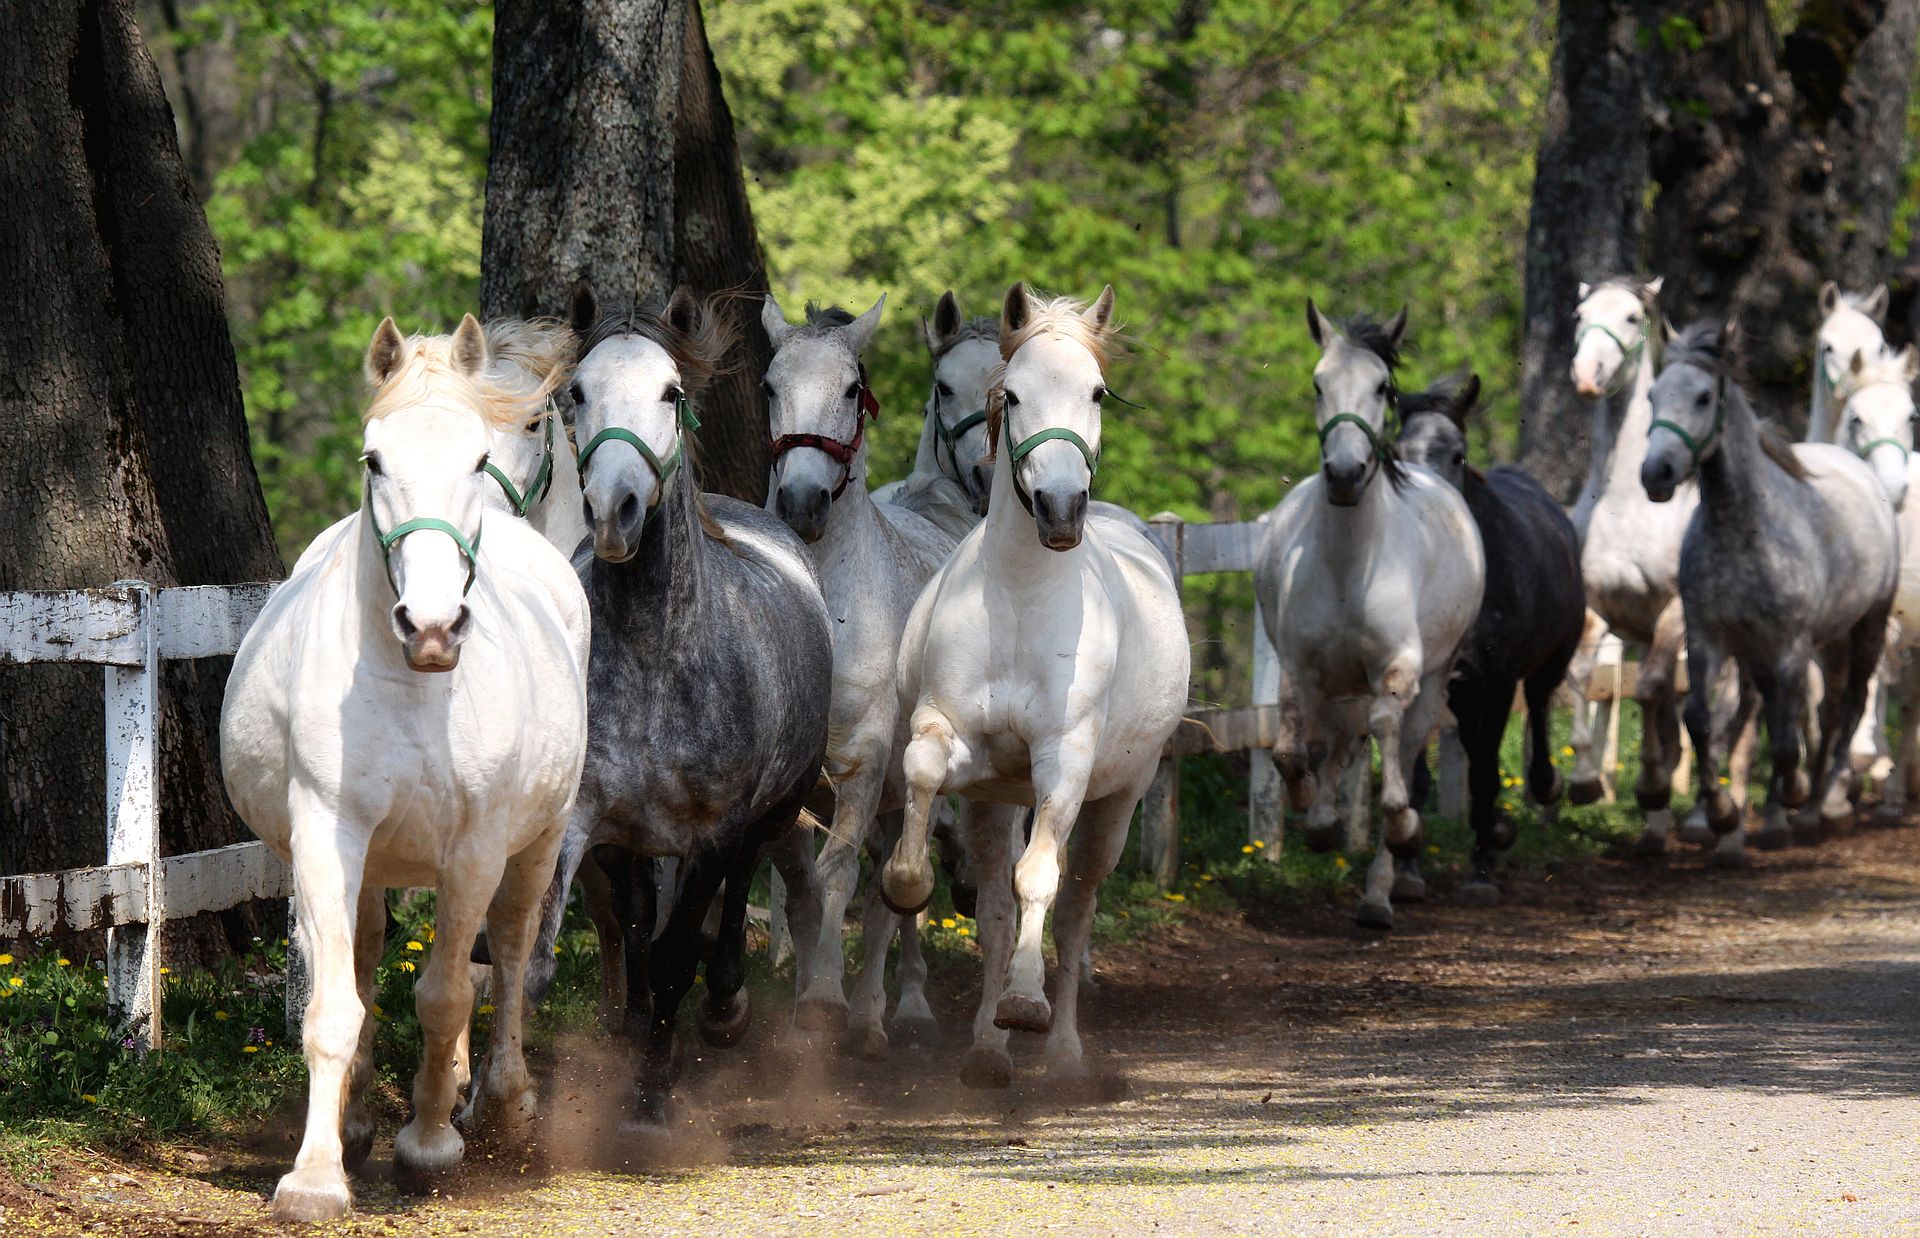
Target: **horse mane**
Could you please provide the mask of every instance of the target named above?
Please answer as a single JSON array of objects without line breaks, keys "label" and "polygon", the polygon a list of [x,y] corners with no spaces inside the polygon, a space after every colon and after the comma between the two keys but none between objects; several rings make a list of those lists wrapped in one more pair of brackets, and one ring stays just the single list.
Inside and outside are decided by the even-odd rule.
[{"label": "horse mane", "polygon": [[1811,474],[1793,449],[1793,445],[1776,425],[1757,416],[1742,387],[1740,370],[1731,353],[1739,341],[1716,320],[1699,320],[1687,326],[1672,343],[1668,356],[1668,365],[1691,365],[1715,376],[1722,384],[1722,399],[1755,423],[1759,445],[1763,454],[1792,479],[1805,482]]},{"label": "horse mane", "polygon": [[995,461],[1004,407],[1004,378],[1007,365],[1022,346],[1041,336],[1056,335],[1082,346],[1092,355],[1103,378],[1106,374],[1117,334],[1112,325],[1098,326],[1082,316],[1089,303],[1067,296],[1049,297],[1028,289],[1028,317],[1020,328],[1000,335],[1001,362],[990,375],[987,396],[988,449],[982,463],[991,463]]},{"label": "horse mane", "polygon": [[805,326],[845,327],[856,321],[856,316],[844,308],[836,305],[823,307],[810,300],[804,307]]},{"label": "horse mane", "polygon": [[[634,334],[654,342],[670,355],[678,369],[690,403],[717,380],[737,370],[739,362],[734,355],[738,333],[729,316],[719,311],[725,295],[716,293],[702,300],[691,331],[683,330],[666,319],[665,308],[643,310],[633,307],[605,311],[581,342],[577,356],[583,358],[608,338]],[[732,549],[732,541],[708,510],[699,481],[703,478],[698,439],[682,431],[682,439],[687,465],[696,483],[690,495],[697,519],[707,535]]]},{"label": "horse mane", "polygon": [[998,318],[989,316],[978,316],[965,321],[953,335],[944,339],[929,349],[932,360],[936,366],[952,350],[968,340],[997,340],[1000,326]]},{"label": "horse mane", "polygon": [[1449,406],[1455,402],[1460,392],[1473,375],[1465,370],[1437,379],[1422,391],[1405,393],[1400,396],[1400,410],[1403,423],[1415,416],[1428,413],[1444,414]]},{"label": "horse mane", "polygon": [[482,327],[489,354],[493,360],[513,365],[538,381],[537,397],[543,399],[559,388],[570,373],[579,349],[571,327],[562,320],[554,318],[500,318],[488,322]]},{"label": "horse mane", "polygon": [[362,415],[363,424],[388,416],[401,408],[421,403],[434,391],[450,389],[454,398],[472,407],[489,427],[505,431],[515,429],[528,415],[529,405],[545,399],[564,377],[567,368],[564,364],[543,374],[530,369],[541,378],[541,387],[532,395],[485,374],[469,374],[452,361],[452,335],[415,335],[409,338],[401,366],[378,385]]}]

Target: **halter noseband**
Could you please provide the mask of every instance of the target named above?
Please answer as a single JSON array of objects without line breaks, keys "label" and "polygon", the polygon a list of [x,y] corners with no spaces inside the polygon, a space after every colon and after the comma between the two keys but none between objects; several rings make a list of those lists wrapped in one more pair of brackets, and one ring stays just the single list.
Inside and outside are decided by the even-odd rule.
[{"label": "halter noseband", "polygon": [[1665,428],[1675,435],[1689,449],[1691,456],[1690,473],[1697,470],[1705,454],[1717,441],[1723,431],[1725,422],[1725,373],[1716,374],[1715,412],[1713,424],[1707,433],[1697,442],[1690,433],[1675,423],[1665,418],[1655,418],[1649,423],[1648,432],[1649,439],[1655,430]]},{"label": "halter noseband", "polygon": [[525,518],[533,506],[542,501],[551,489],[554,465],[554,434],[553,423],[557,415],[552,398],[548,397],[545,408],[545,437],[541,462],[523,494],[499,467],[490,460],[484,469],[500,486],[508,502],[519,517]]},{"label": "halter noseband", "polygon": [[[1010,470],[1016,495],[1029,515],[1034,515],[1031,495],[1020,479],[1018,466],[1024,458],[1044,442],[1057,440],[1069,442],[1076,447],[1087,464],[1090,475],[1097,475],[1099,453],[1089,445],[1081,435],[1067,427],[1046,427],[1018,441],[1010,441],[1008,449]],[[1003,427],[1007,428],[1007,413],[1003,408],[1002,417]]]},{"label": "halter noseband", "polygon": [[862,362],[858,368],[858,383],[856,428],[851,441],[842,441],[823,435],[811,433],[792,433],[769,439],[771,464],[796,448],[812,448],[822,451],[840,465],[843,471],[841,480],[831,493],[830,501],[835,501],[845,492],[851,480],[854,462],[864,443],[865,424],[879,417],[879,404],[869,384],[865,368]]},{"label": "halter noseband", "polygon": [[[623,427],[608,427],[594,435],[578,455],[577,465],[583,476],[589,460],[602,444],[609,441],[624,442],[636,449],[654,472],[659,483],[654,502],[658,503],[668,480],[684,462],[685,452],[683,435],[676,431],[673,451],[664,461],[641,437]],[[683,390],[677,395],[675,403],[678,426],[687,431],[699,430],[700,424]]]},{"label": "halter noseband", "polygon": [[470,541],[454,524],[437,518],[418,517],[404,521],[389,531],[382,531],[373,509],[370,477],[364,487],[364,501],[367,518],[380,550],[385,572],[397,598],[400,592],[391,565],[391,549],[409,534],[422,531],[432,531],[442,533],[451,538],[460,550],[468,565],[467,577],[462,589],[463,598],[470,592],[477,576],[477,556],[483,529],[477,529]]},{"label": "halter noseband", "polygon": [[[1645,348],[1647,337],[1644,328],[1640,338],[1630,347],[1606,324],[1597,321],[1584,324],[1576,334],[1575,347],[1577,353],[1581,340],[1591,331],[1598,331],[1612,341],[1621,352],[1623,359],[1614,381],[1601,393],[1606,397],[1611,397],[1626,389],[1637,372],[1639,357]],[[1634,363],[1630,369],[1628,362]]]}]

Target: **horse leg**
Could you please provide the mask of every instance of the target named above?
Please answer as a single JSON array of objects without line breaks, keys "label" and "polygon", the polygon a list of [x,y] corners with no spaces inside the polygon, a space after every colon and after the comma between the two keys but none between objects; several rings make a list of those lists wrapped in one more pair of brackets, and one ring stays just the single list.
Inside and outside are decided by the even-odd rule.
[{"label": "horse leg", "polygon": [[[706,963],[704,1000],[695,1009],[695,1025],[703,1041],[714,1048],[730,1048],[744,1036],[750,1024],[750,1003],[745,989],[745,928],[749,892],[762,850],[750,841],[740,852],[733,867],[726,874],[719,925]],[[749,840],[761,837],[757,829],[749,832]]]},{"label": "horse leg", "polygon": [[1894,818],[1904,817],[1908,800],[1920,796],[1920,659],[1908,651],[1900,656],[1895,691],[1900,712],[1901,732],[1895,768],[1887,781],[1883,799],[1883,811]]},{"label": "horse leg", "polygon": [[[347,1169],[357,1170],[371,1153],[375,1130],[364,1096],[374,1074],[373,1049],[378,1024],[374,1018],[363,1018],[350,1078],[349,1093],[343,1121],[343,1158]],[[363,886],[359,897],[355,925],[354,960],[360,1000],[364,1009],[371,1012],[377,988],[376,972],[385,948],[387,916],[384,888]]]},{"label": "horse leg", "polygon": [[1654,638],[1643,657],[1636,695],[1642,710],[1642,769],[1635,789],[1636,803],[1644,815],[1643,833],[1630,849],[1636,855],[1663,855],[1673,826],[1670,807],[1673,773],[1679,757],[1679,703],[1675,686],[1679,652],[1686,640],[1684,610],[1676,597],[1662,612],[1655,626]]},{"label": "horse leg", "polygon": [[1354,737],[1350,728],[1347,708],[1342,705],[1328,708],[1325,701],[1316,701],[1321,741],[1311,747],[1309,770],[1302,783],[1311,793],[1306,827],[1302,835],[1310,851],[1322,853],[1339,849],[1344,841],[1343,801],[1351,797],[1342,780],[1349,763],[1356,759],[1365,762],[1364,737]]},{"label": "horse leg", "polygon": [[[586,855],[593,826],[599,817],[597,805],[588,804],[584,787],[572,812],[555,861],[551,881],[541,902],[539,930],[528,966],[527,993],[529,1005],[538,1006],[550,988],[556,971],[555,952],[572,883]],[[602,954],[603,992],[613,983],[605,971],[619,962]]]},{"label": "horse leg", "polygon": [[[846,1033],[841,1042],[841,1051],[877,1060],[885,1055],[888,1040],[885,1023],[885,978],[887,958],[896,930],[900,930],[903,942],[909,937],[917,939],[916,919],[895,916],[882,902],[877,882],[869,882],[862,908],[862,961],[845,1014]],[[883,859],[885,849],[898,837],[901,813],[886,813],[880,824],[879,838],[871,840],[878,859]]]},{"label": "horse leg", "polygon": [[931,820],[935,802],[948,775],[959,741],[948,719],[929,707],[916,710],[911,725],[912,737],[903,754],[902,767],[907,787],[907,800],[901,837],[880,874],[883,893],[888,906],[900,915],[916,915],[931,902],[935,879],[930,859]]},{"label": "horse leg", "polygon": [[1761,697],[1771,765],[1764,825],[1753,838],[1757,848],[1771,850],[1786,847],[1793,840],[1787,812],[1804,804],[1810,795],[1810,780],[1800,767],[1801,751],[1800,719],[1807,692],[1807,666],[1805,655],[1790,654],[1772,666],[1756,666],[1750,671]]},{"label": "horse leg", "polygon": [[273,1201],[273,1217],[280,1221],[318,1221],[343,1216],[351,1206],[342,1147],[343,1111],[364,1015],[355,975],[356,914],[365,864],[364,842],[322,807],[296,804],[291,844],[294,882],[300,910],[295,929],[311,972],[312,992],[303,1018],[302,1043],[309,1074],[308,1108],[303,1139],[292,1170],[278,1181]]},{"label": "horse leg", "polygon": [[[1451,673],[1451,667],[1427,675],[1414,699],[1402,715],[1399,738],[1401,756],[1392,768],[1400,770],[1403,796],[1415,764],[1423,760],[1446,704],[1446,692]],[[1420,864],[1425,832],[1416,806],[1408,801],[1407,813],[1412,822],[1413,836],[1409,839],[1394,838],[1392,818],[1386,815],[1388,762],[1384,745],[1382,749],[1382,792],[1384,841],[1393,857],[1394,880],[1391,897],[1411,902],[1425,901],[1426,887]],[[1500,723],[1504,731],[1504,715]]]},{"label": "horse leg", "polygon": [[[647,1044],[636,1096],[636,1118],[641,1127],[665,1129],[667,1101],[675,1078],[674,1036],[680,1005],[692,985],[701,954],[702,930],[710,905],[725,873],[721,855],[708,852],[689,857],[683,865],[681,890],[658,941],[653,943],[647,956],[648,986],[651,996],[651,1016],[647,1031]],[[630,1005],[629,1034],[635,1032]]]},{"label": "horse leg", "polygon": [[[1375,857],[1368,870],[1363,897],[1355,921],[1363,927],[1390,931],[1393,923],[1391,896],[1396,874],[1392,853],[1396,850],[1418,852],[1420,827],[1419,814],[1410,807],[1406,776],[1413,750],[1403,751],[1402,732],[1408,709],[1419,692],[1419,653],[1403,651],[1390,660],[1372,684],[1373,694],[1368,710],[1368,727],[1381,755],[1382,778],[1380,824]],[[1343,747],[1336,740],[1335,751]]]},{"label": "horse leg", "polygon": [[1589,699],[1592,678],[1601,644],[1608,631],[1608,625],[1597,613],[1587,610],[1582,634],[1573,656],[1567,665],[1564,680],[1573,700],[1571,746],[1574,750],[1574,765],[1566,796],[1573,805],[1596,803],[1604,794],[1604,774],[1600,767],[1604,735],[1597,744],[1594,733],[1594,711]]},{"label": "horse leg", "polygon": [[889,1026],[891,1035],[906,1043],[933,1046],[939,1042],[939,1026],[926,995],[926,985],[929,973],[917,922],[903,918],[897,922],[900,944],[895,971],[899,994]]},{"label": "horse leg", "polygon": [[[1047,917],[1060,891],[1062,858],[1081,808],[1090,771],[1078,754],[1095,751],[1095,735],[1070,732],[1057,737],[1054,749],[1034,754],[1031,780],[1037,804],[1031,837],[1014,870],[1015,891],[1020,903],[1017,939],[1008,974],[1008,983],[995,1010],[995,1024],[1006,1029],[1045,1033],[1052,1027],[1052,1011],[1044,989],[1043,940]],[[1066,957],[1070,969],[1078,956],[1077,952]],[[1074,764],[1062,759],[1063,754],[1073,754]]]},{"label": "horse leg", "polygon": [[[1750,764],[1754,719],[1758,706],[1743,674],[1732,659],[1724,659],[1711,687],[1714,728],[1731,746],[1729,760],[1743,770]],[[1679,826],[1677,837],[1684,845],[1713,846],[1720,837],[1707,822],[1707,788],[1715,784],[1720,772],[1717,765],[1710,768],[1706,756],[1695,748],[1695,803]],[[1737,814],[1744,818],[1746,791],[1730,770],[1729,786]]]},{"label": "horse leg", "polygon": [[1852,821],[1853,809],[1849,793],[1854,777],[1850,755],[1842,750],[1842,740],[1853,735],[1867,713],[1869,695],[1877,686],[1887,624],[1885,610],[1877,605],[1840,641],[1834,643],[1823,659],[1828,668],[1830,711],[1823,721],[1820,751],[1813,771],[1824,780],[1820,800],[1820,826],[1830,831],[1843,828]]},{"label": "horse leg", "polygon": [[[1277,728],[1273,759],[1287,789],[1289,808],[1296,813],[1307,812],[1316,797],[1313,745],[1316,729],[1321,723],[1325,705],[1296,670],[1283,675],[1283,687],[1277,711]],[[1310,703],[1302,700],[1307,695],[1313,696]],[[1330,849],[1329,845],[1316,850]]]},{"label": "horse leg", "polygon": [[1082,973],[1081,959],[1089,945],[1099,886],[1117,865],[1123,852],[1133,811],[1148,787],[1144,782],[1126,792],[1083,806],[1068,856],[1068,872],[1060,890],[1054,925],[1058,963],[1054,970],[1053,1015],[1044,1054],[1049,1074],[1060,1079],[1079,1079],[1087,1074],[1077,1024],[1077,1005]]},{"label": "horse leg", "polygon": [[976,1088],[1004,1088],[1010,1085],[1012,1067],[1007,1048],[1008,1032],[994,1023],[999,1000],[1006,987],[1014,937],[1014,899],[1012,875],[1013,841],[1021,814],[1017,808],[974,801],[970,806],[967,823],[967,847],[970,864],[977,880],[976,920],[983,957],[981,998],[974,1018],[972,1043],[960,1066],[960,1079],[965,1086]]},{"label": "horse leg", "polygon": [[821,907],[817,938],[809,956],[809,966],[797,988],[793,1014],[795,1027],[816,1032],[836,1032],[848,1024],[849,1010],[843,987],[845,918],[859,879],[863,849],[884,787],[888,763],[887,742],[892,732],[891,725],[874,750],[857,754],[848,761],[856,772],[836,784],[833,822],[815,860]]},{"label": "horse leg", "polygon": [[1883,664],[1875,667],[1868,688],[1867,703],[1857,726],[1852,732],[1848,748],[1849,765],[1856,777],[1869,780],[1876,784],[1884,781],[1891,768],[1891,760],[1885,737],[1887,691],[1886,686],[1886,668]]},{"label": "horse leg", "polygon": [[598,1013],[603,1027],[616,1027],[626,1003],[625,929],[615,907],[612,883],[598,864],[590,857],[578,867],[576,878],[581,889],[583,907],[595,928],[601,963],[601,992]]},{"label": "horse leg", "polygon": [[507,859],[504,873],[486,912],[487,931],[493,958],[495,1005],[484,1075],[472,1090],[462,1128],[472,1132],[482,1120],[492,1123],[497,1131],[510,1137],[522,1134],[537,1116],[536,1091],[524,1060],[523,1037],[526,1016],[525,975],[538,929],[542,898],[552,873],[564,823],[560,823],[545,837]]},{"label": "horse leg", "polygon": [[[412,1092],[412,1116],[395,1137],[395,1174],[408,1189],[424,1188],[430,1179],[454,1167],[463,1155],[464,1141],[451,1122],[457,1093],[454,1065],[455,1046],[471,1017],[474,998],[469,956],[495,891],[499,889],[507,861],[480,841],[480,836],[504,833],[504,822],[478,822],[442,866],[436,888],[436,924],[439,946],[428,958],[415,987],[415,1004],[423,1035],[423,1049]],[[498,1002],[508,1010],[519,1010],[522,994],[501,994]],[[492,956],[504,955],[507,943],[489,942]],[[537,871],[542,880],[552,871],[550,864]],[[496,1017],[496,1030],[507,1020]]]},{"label": "horse leg", "polygon": [[[1475,836],[1471,877],[1461,888],[1461,900],[1475,906],[1497,906],[1501,894],[1493,873],[1498,853],[1513,844],[1513,829],[1509,823],[1503,832],[1498,810],[1500,791],[1500,747],[1515,686],[1511,680],[1498,679],[1483,683],[1456,682],[1451,697],[1461,742],[1466,751],[1470,820]],[[1535,740],[1536,753],[1544,745]]]}]

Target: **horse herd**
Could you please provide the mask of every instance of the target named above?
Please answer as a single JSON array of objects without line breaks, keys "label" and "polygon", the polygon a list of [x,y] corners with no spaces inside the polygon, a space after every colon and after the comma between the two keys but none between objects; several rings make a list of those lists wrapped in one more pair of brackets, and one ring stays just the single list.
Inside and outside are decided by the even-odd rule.
[{"label": "horse herd", "polygon": [[[768,296],[761,319],[775,351],[764,377],[772,467],[766,510],[699,490],[697,407],[737,352],[727,314],[680,288],[660,308],[603,310],[583,287],[566,322],[465,319],[450,336],[406,336],[383,320],[368,349],[361,506],[314,540],[236,654],[221,727],[225,781],[243,819],[293,866],[299,943],[314,977],[302,1035],[311,1083],[303,1142],[273,1201],[279,1219],[327,1219],[349,1208],[346,1172],[370,1151],[371,995],[392,886],[436,887],[436,942],[415,990],[425,1047],[394,1159],[401,1178],[424,1182],[461,1160],[464,1127],[523,1131],[536,1111],[521,1041],[526,1006],[547,991],[562,914],[575,881],[600,938],[605,1007],[637,1055],[634,1123],[665,1123],[679,1009],[705,962],[697,1029],[710,1044],[731,1045],[749,1024],[743,965],[748,888],[764,855],[783,879],[796,954],[795,1023],[871,1056],[933,1027],[914,916],[933,898],[936,854],[977,916],[985,979],[960,1077],[977,1088],[1010,1083],[1009,1032],[1041,1032],[1050,1073],[1085,1072],[1076,1016],[1096,898],[1188,698],[1189,646],[1174,580],[1141,520],[1089,495],[1101,452],[1114,297],[1044,299],[1015,283],[996,317],[966,318],[949,292],[924,328],[934,376],[912,474],[870,492],[864,436],[879,408],[861,360],[884,312],[809,308],[797,324]],[[1573,382],[1594,404],[1593,467],[1571,520],[1522,472],[1468,468],[1464,427],[1479,390],[1471,376],[1402,397],[1395,380],[1406,318],[1334,320],[1308,303],[1321,466],[1270,514],[1255,581],[1286,684],[1274,757],[1312,846],[1329,847],[1381,749],[1380,837],[1358,918],[1391,928],[1393,897],[1418,897],[1425,744],[1450,707],[1468,754],[1476,898],[1497,898],[1492,865],[1513,834],[1496,810],[1499,746],[1517,687],[1529,705],[1528,791],[1543,804],[1562,794],[1544,729],[1554,689],[1583,682],[1607,628],[1644,645],[1643,848],[1665,847],[1678,734],[1675,663],[1684,638],[1692,678],[1684,720],[1709,771],[1764,708],[1774,773],[1761,844],[1847,812],[1855,772],[1846,748],[1868,701],[1903,580],[1901,510],[1913,433],[1913,353],[1887,350],[1870,300],[1826,294],[1813,425],[1853,448],[1775,443],[1739,392],[1719,326],[1663,327],[1652,283],[1619,278],[1582,291]],[[1696,835],[1732,860],[1743,840],[1736,786],[1703,785]],[[471,958],[490,963],[491,1049],[471,1076],[467,1040],[476,989]],[[848,991],[841,943],[868,852],[863,965]],[[1572,799],[1600,794],[1589,734],[1578,733]],[[886,1019],[885,960],[897,933],[899,1000]],[[1049,993],[1042,945],[1050,913],[1058,960]],[[1914,767],[1905,744],[1893,796]],[[1877,727],[1853,744],[1872,760]]]}]

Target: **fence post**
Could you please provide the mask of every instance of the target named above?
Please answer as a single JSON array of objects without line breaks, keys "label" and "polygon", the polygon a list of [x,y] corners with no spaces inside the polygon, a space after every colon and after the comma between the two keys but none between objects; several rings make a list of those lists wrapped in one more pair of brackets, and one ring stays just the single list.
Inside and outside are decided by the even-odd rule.
[{"label": "fence post", "polygon": [[[1275,766],[1271,747],[1256,746],[1249,751],[1249,842],[1259,844],[1266,859],[1278,863],[1282,851],[1284,830],[1284,786]],[[1253,611],[1253,678],[1251,702],[1256,708],[1273,707],[1277,711],[1281,697],[1281,672],[1276,650],[1269,639],[1259,598],[1256,593]]]},{"label": "fence post", "polygon": [[110,1004],[141,1048],[158,1052],[163,1045],[160,949],[164,910],[161,902],[157,751],[159,662],[153,612],[153,589],[143,581],[120,581],[114,587],[124,590],[134,612],[136,638],[141,650],[141,665],[105,667],[106,812],[108,827],[106,864],[142,864],[147,922],[111,928],[108,934],[107,965]]},{"label": "fence post", "polygon": [[[1177,757],[1162,756],[1155,777],[1142,802],[1141,862],[1162,888],[1170,887],[1176,879],[1179,868],[1179,778]],[[1159,546],[1167,558],[1177,598],[1183,593],[1184,561],[1184,520],[1173,513],[1163,512],[1152,517],[1149,522]]]}]

